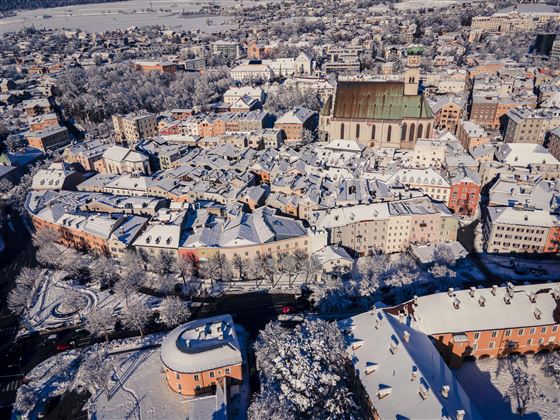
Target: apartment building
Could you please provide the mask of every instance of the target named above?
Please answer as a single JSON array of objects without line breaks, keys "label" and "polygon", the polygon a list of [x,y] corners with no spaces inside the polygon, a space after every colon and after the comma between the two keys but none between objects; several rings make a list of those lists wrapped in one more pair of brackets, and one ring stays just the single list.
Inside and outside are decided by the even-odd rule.
[{"label": "apartment building", "polygon": [[140,141],[142,139],[154,137],[158,135],[158,132],[156,116],[146,111],[138,111],[140,112],[124,115],[113,115],[112,119],[115,132],[116,141],[121,141],[125,140],[132,143]]},{"label": "apartment building", "polygon": [[333,73],[342,73],[347,72],[352,73],[359,72],[361,67],[360,62],[360,57],[363,52],[363,48],[360,46],[349,46],[345,47],[334,47],[329,49],[326,53],[327,59],[325,63],[323,64],[324,72],[328,74]]},{"label": "apartment building", "polygon": [[557,313],[557,302],[560,298],[560,283],[537,284],[518,286],[508,283],[506,287],[494,286],[482,289],[472,287],[468,290],[457,290],[449,289],[447,293],[438,293],[415,298],[411,301],[386,310],[390,313],[410,318],[412,328],[419,330],[432,337],[432,341],[446,362],[453,367],[459,367],[464,360],[491,357],[499,357],[511,354],[533,354],[539,351],[558,349],[560,334]]},{"label": "apartment building", "polygon": [[148,157],[140,153],[130,149],[115,145],[110,147],[104,152],[102,156],[104,162],[103,169],[105,170],[100,172],[115,174],[136,173],[140,173],[148,175],[151,171]]},{"label": "apartment building", "polygon": [[269,64],[264,64],[259,61],[251,62],[247,64],[241,64],[230,69],[230,74],[233,80],[241,82],[248,82],[255,81],[259,80],[268,81],[272,79],[276,76],[273,70]]},{"label": "apartment building", "polygon": [[242,57],[243,51],[239,42],[229,41],[217,41],[212,44],[212,50],[213,54],[222,56],[227,58],[234,59],[238,59]]},{"label": "apartment building", "polygon": [[479,124],[487,129],[499,129],[502,124],[502,119],[510,109],[525,106],[533,108],[536,106],[537,98],[533,95],[499,95],[492,93],[478,92],[474,94],[469,107],[469,119]]},{"label": "apartment building", "polygon": [[551,215],[548,210],[524,209],[508,207],[489,207],[488,211],[483,223],[483,235],[485,248],[486,252],[499,253],[540,253],[547,252],[546,248],[548,235],[551,227],[554,226],[555,216]]},{"label": "apartment building", "polygon": [[504,135],[504,141],[507,143],[533,143],[543,145],[548,132],[560,126],[560,110],[554,110],[518,108],[514,108],[507,113],[507,126]]},{"label": "apartment building", "polygon": [[474,122],[470,121],[460,121],[457,130],[457,137],[459,141],[465,150],[469,150],[473,148],[490,142],[490,137],[488,133],[481,126]]},{"label": "apartment building", "polygon": [[401,184],[413,189],[418,189],[433,200],[448,203],[450,195],[451,188],[448,180],[435,170],[430,167],[425,169],[406,168],[400,169],[393,174],[388,180],[389,183]]},{"label": "apartment building", "polygon": [[292,110],[287,112],[278,118],[275,122],[274,128],[283,130],[286,142],[295,142],[303,140],[305,130],[314,131],[317,127],[318,117],[317,113],[309,109],[302,107],[297,107]]},{"label": "apartment building", "polygon": [[547,146],[549,151],[556,159],[560,160],[560,127],[550,130],[550,134],[548,140]]},{"label": "apartment building", "polygon": [[217,386],[221,389],[241,383],[243,379],[243,357],[233,321],[230,315],[225,314],[209,318],[198,319],[182,325],[171,331],[162,342],[160,353],[165,372],[166,380],[171,390],[182,395],[191,396],[208,393],[214,393]]},{"label": "apartment building", "polygon": [[402,252],[406,250],[411,243],[437,243],[456,239],[458,224],[457,219],[443,203],[436,203],[425,197],[397,201],[350,206],[312,212],[308,220],[310,224],[327,230],[329,234],[329,243],[344,246],[362,255],[377,251],[388,253]]},{"label": "apartment building", "polygon": [[144,73],[154,73],[152,72],[163,74],[175,74],[178,68],[177,64],[172,62],[150,61],[134,61],[134,65],[136,70],[142,71]]},{"label": "apartment building", "polygon": [[477,211],[480,198],[481,186],[481,180],[479,174],[467,167],[461,166],[450,174],[450,191],[449,200],[447,204],[450,210],[459,215],[468,216],[474,216]]},{"label": "apartment building", "polygon": [[454,134],[457,132],[457,128],[462,118],[465,101],[461,98],[452,96],[448,96],[431,103],[430,105],[434,114],[434,127],[440,130],[445,130]]},{"label": "apartment building", "polygon": [[66,127],[52,126],[42,131],[36,132],[27,132],[25,136],[29,146],[45,151],[59,148],[69,143],[70,140],[68,131]]}]

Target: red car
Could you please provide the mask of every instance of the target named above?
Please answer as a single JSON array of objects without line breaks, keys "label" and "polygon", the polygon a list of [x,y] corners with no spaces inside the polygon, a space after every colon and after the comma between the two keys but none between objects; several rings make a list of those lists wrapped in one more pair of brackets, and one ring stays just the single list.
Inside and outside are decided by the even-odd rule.
[{"label": "red car", "polygon": [[65,351],[70,349],[73,347],[70,344],[66,343],[62,343],[58,345],[57,344],[57,348],[56,346],[57,351]]},{"label": "red car", "polygon": [[282,315],[283,314],[291,314],[297,312],[294,306],[290,305],[286,305],[281,308]]}]

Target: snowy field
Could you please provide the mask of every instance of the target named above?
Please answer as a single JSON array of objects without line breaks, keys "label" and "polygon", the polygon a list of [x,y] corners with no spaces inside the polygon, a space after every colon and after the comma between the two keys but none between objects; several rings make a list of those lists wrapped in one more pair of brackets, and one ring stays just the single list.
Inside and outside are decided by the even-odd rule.
[{"label": "snowy field", "polygon": [[[16,16],[0,19],[0,33],[19,30],[25,27],[35,26],[37,28],[55,29],[59,28],[78,29],[90,32],[123,29],[133,26],[164,25],[171,28],[180,28],[186,30],[209,32],[215,32],[229,29],[234,26],[232,21],[228,24],[224,24],[230,18],[222,16],[201,17],[183,16],[179,15],[183,10],[193,12],[198,11],[201,7],[212,3],[227,7],[232,7],[240,2],[235,0],[216,0],[212,2],[191,0],[152,0],[153,8],[156,12],[147,12],[146,9],[150,7],[150,2],[146,0],[134,0],[111,3],[95,4],[19,11]],[[263,2],[263,0],[251,1],[243,1],[244,6]],[[208,19],[212,20],[212,26],[207,24]]]},{"label": "snowy field", "polygon": [[[471,399],[485,418],[492,419],[519,419],[516,410],[517,405],[514,398],[511,402],[507,396],[509,387],[512,381],[505,359],[484,359],[482,360],[465,362],[461,368],[452,370],[453,372]],[[544,376],[541,366],[531,355],[526,358],[528,372],[535,375],[540,389],[540,396],[534,401],[530,402],[524,418],[529,419],[560,419],[560,391],[555,388],[550,378]]]},{"label": "snowy field", "polygon": [[105,392],[101,392],[97,397],[90,400],[89,414],[90,418],[105,419],[115,419],[119,418],[136,419],[162,418],[160,419],[186,418],[188,414],[188,399],[172,391],[166,382],[162,364],[159,354],[160,348],[146,350],[140,350],[112,357],[115,369],[109,390],[109,395]]}]

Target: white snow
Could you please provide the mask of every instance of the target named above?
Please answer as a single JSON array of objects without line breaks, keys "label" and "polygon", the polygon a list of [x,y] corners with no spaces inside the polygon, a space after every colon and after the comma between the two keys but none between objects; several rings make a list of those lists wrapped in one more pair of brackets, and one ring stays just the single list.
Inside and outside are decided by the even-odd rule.
[{"label": "white snow", "polygon": [[[498,359],[492,358],[465,362],[461,368],[452,370],[455,376],[484,417],[490,419],[519,419],[516,410],[517,406],[515,400],[511,401],[504,397],[508,392],[508,388],[512,380],[511,375],[506,366],[506,359]],[[529,419],[537,418],[548,419],[560,419],[560,405],[559,392],[554,386],[551,379],[543,375],[540,362],[536,361],[531,355],[526,358],[528,373],[536,375],[542,394],[538,400],[529,403],[525,417]]]}]

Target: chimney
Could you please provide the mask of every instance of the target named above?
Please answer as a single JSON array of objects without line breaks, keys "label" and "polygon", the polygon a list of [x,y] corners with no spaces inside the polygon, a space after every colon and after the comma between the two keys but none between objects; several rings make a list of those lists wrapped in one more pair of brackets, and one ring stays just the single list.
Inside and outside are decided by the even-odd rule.
[{"label": "chimney", "polygon": [[451,297],[453,297],[454,290],[453,288],[449,288],[448,291],[448,295]]},{"label": "chimney", "polygon": [[460,303],[461,303],[459,299],[458,298],[454,298],[453,303],[453,305],[455,309],[459,309],[460,307]]},{"label": "chimney", "polygon": [[418,372],[418,368],[416,366],[412,366],[411,381],[413,381],[417,378]]},{"label": "chimney", "polygon": [[465,411],[463,410],[457,410],[456,415],[456,420],[464,420],[465,415]]},{"label": "chimney", "polygon": [[534,311],[534,315],[536,319],[541,319],[542,311],[537,308],[535,308]]},{"label": "chimney", "polygon": [[486,298],[485,298],[482,296],[480,296],[478,300],[480,306],[483,307],[484,307],[486,302]]},{"label": "chimney", "polygon": [[409,342],[410,337],[410,333],[407,331],[405,331],[403,335],[404,340],[405,342]]},{"label": "chimney", "polygon": [[450,387],[447,385],[443,385],[442,388],[441,393],[443,397],[447,399],[449,395]]},{"label": "chimney", "polygon": [[391,353],[395,355],[398,350],[399,346],[399,344],[398,340],[394,339],[391,339],[390,348]]},{"label": "chimney", "polygon": [[378,398],[381,399],[389,395],[390,395],[391,391],[392,391],[392,387],[388,386],[383,386],[381,384],[377,394]]},{"label": "chimney", "polygon": [[476,290],[476,287],[472,286],[474,287],[470,287],[469,293],[472,298],[474,298]]},{"label": "chimney", "polygon": [[497,285],[492,285],[492,289],[491,291],[492,295],[496,296],[498,287]]},{"label": "chimney", "polygon": [[374,372],[378,369],[379,365],[379,364],[371,362],[367,362],[365,368],[365,374],[368,375]]},{"label": "chimney", "polygon": [[356,350],[363,346],[364,341],[358,339],[353,342],[351,346],[352,350]]},{"label": "chimney", "polygon": [[506,304],[510,304],[512,299],[510,295],[509,297],[509,294],[505,294],[507,295],[504,295],[504,301]]},{"label": "chimney", "polygon": [[418,297],[419,296],[415,295],[414,294],[413,301],[414,306],[418,306]]},{"label": "chimney", "polygon": [[529,298],[529,299],[531,303],[535,303],[536,301],[536,294],[532,291],[528,294]]}]

